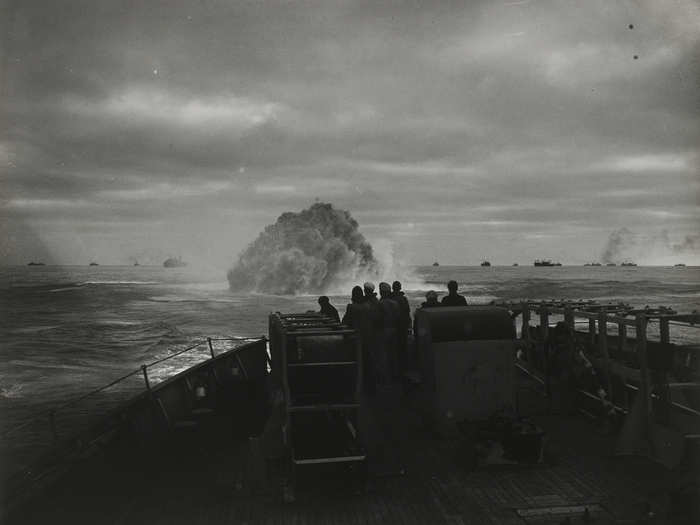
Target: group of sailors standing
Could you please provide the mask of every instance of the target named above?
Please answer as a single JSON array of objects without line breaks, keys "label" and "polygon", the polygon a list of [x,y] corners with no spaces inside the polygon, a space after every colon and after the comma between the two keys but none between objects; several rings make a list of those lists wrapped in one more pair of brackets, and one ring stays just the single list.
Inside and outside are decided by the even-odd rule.
[{"label": "group of sailors standing", "polygon": [[[361,338],[363,365],[363,382],[368,395],[375,395],[377,385],[399,380],[405,374],[408,357],[408,337],[411,326],[411,317],[410,306],[399,281],[394,281],[391,286],[385,282],[379,283],[379,298],[372,282],[365,282],[363,287],[355,286],[351,292],[351,299],[341,320],[338,312],[326,296],[319,297],[320,312],[356,330]],[[457,293],[457,283],[451,280],[447,285],[448,293],[439,303],[437,294],[433,291],[426,293],[426,301],[421,304],[421,308],[445,306],[459,306],[467,304],[465,298]]]}]

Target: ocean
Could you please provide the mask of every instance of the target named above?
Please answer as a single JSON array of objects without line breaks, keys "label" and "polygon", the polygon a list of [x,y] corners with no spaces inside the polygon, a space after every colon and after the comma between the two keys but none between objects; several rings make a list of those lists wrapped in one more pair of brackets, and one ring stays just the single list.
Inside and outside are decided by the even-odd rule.
[{"label": "ocean", "polygon": [[[51,439],[46,411],[155,360],[168,355],[206,337],[259,336],[267,333],[267,316],[272,311],[294,312],[318,309],[315,295],[286,296],[229,292],[225,275],[203,275],[190,268],[168,268],[149,266],[34,266],[0,268],[0,436],[0,461],[10,469],[18,465]],[[427,289],[444,293],[446,281],[454,278],[471,304],[484,304],[494,300],[549,299],[590,299],[627,302],[636,307],[667,305],[683,313],[700,310],[700,267],[497,267],[415,267],[406,278],[404,288],[413,310],[423,301]],[[143,378],[137,375],[98,397],[86,400],[70,414],[57,412],[58,433],[70,433],[76,420],[98,415],[111,405],[143,388]],[[151,380],[156,382],[210,355],[204,345],[200,351],[190,352],[153,368]],[[330,295],[331,302],[343,313],[350,296],[350,289],[343,295]],[[677,334],[681,342],[700,342],[700,330],[691,330]],[[39,415],[43,416],[27,428],[6,433],[18,425]]]}]

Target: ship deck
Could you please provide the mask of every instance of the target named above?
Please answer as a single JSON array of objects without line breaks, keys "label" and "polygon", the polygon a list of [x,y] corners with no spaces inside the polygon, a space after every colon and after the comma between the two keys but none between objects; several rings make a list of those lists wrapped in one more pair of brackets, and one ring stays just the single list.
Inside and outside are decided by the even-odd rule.
[{"label": "ship deck", "polygon": [[31,498],[8,517],[7,524],[83,523],[128,524],[308,524],[383,523],[488,524],[584,523],[586,510],[595,523],[636,523],[652,510],[657,514],[654,523],[664,523],[668,504],[665,497],[672,483],[672,473],[645,458],[613,457],[614,439],[581,415],[550,415],[533,385],[523,376],[519,389],[519,407],[547,432],[547,462],[537,465],[466,468],[460,463],[460,434],[438,436],[426,429],[418,416],[405,406],[400,388],[386,388],[366,407],[366,441],[368,445],[368,472],[366,484],[352,483],[352,476],[341,468],[321,471],[311,468],[298,479],[295,503],[284,503],[279,468],[261,469],[248,439],[231,439],[235,418],[221,416],[203,427],[186,429],[154,448],[127,446],[75,460],[70,470],[58,482]]}]

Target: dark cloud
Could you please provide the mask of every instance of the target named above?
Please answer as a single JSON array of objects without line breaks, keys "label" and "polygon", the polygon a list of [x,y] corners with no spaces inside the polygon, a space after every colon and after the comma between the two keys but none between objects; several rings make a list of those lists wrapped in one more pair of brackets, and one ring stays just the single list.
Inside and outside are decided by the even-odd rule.
[{"label": "dark cloud", "polygon": [[[223,1],[68,0],[64,2],[8,1],[2,11],[0,95],[0,213],[20,230],[51,235],[57,244],[69,246],[83,223],[139,250],[127,226],[134,220],[153,235],[137,242],[152,242],[164,225],[188,216],[186,233],[168,240],[185,250],[194,225],[207,230],[212,241],[240,251],[261,228],[286,209],[304,209],[316,198],[333,202],[368,224],[370,238],[394,238],[416,262],[435,258],[426,246],[447,251],[458,233],[485,247],[493,238],[515,250],[538,252],[575,230],[578,240],[561,259],[585,261],[602,247],[611,232],[634,223],[672,232],[669,247],[698,230],[699,149],[700,8],[692,0],[479,2]],[[71,257],[46,241],[60,261]]]}]

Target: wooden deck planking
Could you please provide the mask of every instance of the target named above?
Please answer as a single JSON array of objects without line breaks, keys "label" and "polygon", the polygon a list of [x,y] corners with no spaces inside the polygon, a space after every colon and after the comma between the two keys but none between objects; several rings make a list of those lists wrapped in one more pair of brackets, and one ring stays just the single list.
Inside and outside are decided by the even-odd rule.
[{"label": "wooden deck planking", "polygon": [[635,519],[649,494],[664,484],[660,467],[643,460],[625,460],[609,457],[610,439],[597,433],[589,422],[577,417],[539,416],[535,419],[548,431],[551,448],[558,461],[555,465],[474,470],[468,473],[454,461],[459,444],[454,436],[438,439],[423,430],[417,417],[400,408],[400,397],[382,399],[374,416],[376,427],[369,436],[382,441],[369,445],[371,462],[367,492],[356,495],[353,490],[331,490],[322,479],[298,490],[298,501],[291,505],[282,503],[279,479],[271,474],[268,487],[256,490],[240,480],[245,480],[247,443],[218,439],[212,447],[209,436],[195,436],[172,451],[166,445],[155,460],[148,461],[137,451],[116,458],[98,457],[79,463],[64,481],[11,517],[7,525],[40,523],[179,524],[261,524],[269,525],[423,523],[455,525],[492,523],[519,524],[555,523],[551,515],[518,516],[518,509],[558,508],[597,504],[601,506],[600,524],[611,515],[618,519]]}]

